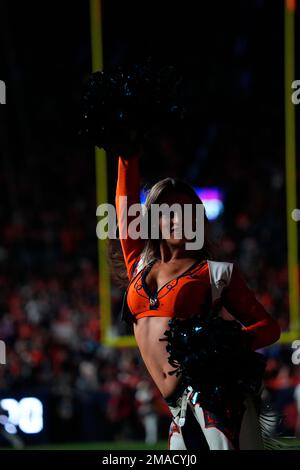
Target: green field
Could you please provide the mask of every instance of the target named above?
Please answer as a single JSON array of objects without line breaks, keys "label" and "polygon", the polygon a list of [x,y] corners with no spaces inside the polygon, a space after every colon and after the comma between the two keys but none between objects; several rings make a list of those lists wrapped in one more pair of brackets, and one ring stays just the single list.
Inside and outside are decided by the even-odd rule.
[{"label": "green field", "polygon": [[[105,450],[109,451],[120,450],[167,450],[167,441],[160,441],[155,445],[147,446],[144,442],[140,441],[118,441],[114,442],[103,442],[81,443],[50,444],[41,445],[33,446],[26,446],[24,450]],[[281,438],[279,439],[283,446],[282,450],[300,450],[300,439],[292,438]],[[11,450],[11,447],[0,447],[1,450]]]},{"label": "green field", "polygon": [[[160,441],[155,445],[147,446],[144,442],[140,441],[117,441],[115,442],[103,442],[81,443],[48,444],[33,446],[27,446],[23,449],[32,450],[167,450],[167,441]],[[13,449],[10,447],[0,447],[1,450],[8,449]]]}]

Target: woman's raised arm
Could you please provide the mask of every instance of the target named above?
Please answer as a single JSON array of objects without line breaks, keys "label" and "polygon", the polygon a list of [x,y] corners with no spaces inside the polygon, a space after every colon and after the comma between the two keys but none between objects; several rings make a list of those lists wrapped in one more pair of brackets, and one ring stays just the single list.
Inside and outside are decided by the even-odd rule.
[{"label": "woman's raised arm", "polygon": [[[133,239],[128,236],[128,228],[130,223],[134,216],[129,217],[128,214],[129,207],[133,204],[140,203],[140,183],[139,160],[140,152],[127,159],[119,155],[118,164],[118,175],[115,200],[119,229],[119,235],[127,271],[128,276],[130,279],[133,273],[133,268],[143,249],[145,241],[141,238]],[[124,206],[125,199],[121,198],[122,195],[127,197],[126,203]],[[127,219],[127,224],[125,223],[125,219]]]}]

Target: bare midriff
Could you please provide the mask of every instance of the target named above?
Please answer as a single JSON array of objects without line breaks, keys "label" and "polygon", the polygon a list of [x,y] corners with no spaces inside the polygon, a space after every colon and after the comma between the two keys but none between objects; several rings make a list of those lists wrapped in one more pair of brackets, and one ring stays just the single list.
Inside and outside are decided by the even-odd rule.
[{"label": "bare midriff", "polygon": [[146,367],[155,383],[165,399],[173,393],[180,379],[180,376],[172,375],[167,373],[175,369],[168,363],[168,354],[166,350],[166,341],[160,341],[168,327],[168,322],[171,317],[155,317],[153,316],[140,318],[134,325],[134,333],[142,357]]}]

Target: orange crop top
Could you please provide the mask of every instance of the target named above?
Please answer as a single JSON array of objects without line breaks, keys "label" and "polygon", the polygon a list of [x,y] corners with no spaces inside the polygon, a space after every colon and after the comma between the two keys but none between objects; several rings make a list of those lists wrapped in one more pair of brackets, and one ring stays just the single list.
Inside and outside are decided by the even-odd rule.
[{"label": "orange crop top", "polygon": [[[120,239],[128,276],[130,281],[125,294],[124,301],[134,323],[141,318],[148,316],[173,317],[183,318],[189,315],[204,313],[214,305],[211,286],[211,277],[208,260],[196,261],[186,271],[172,279],[156,291],[151,292],[146,282],[146,278],[153,264],[153,262],[139,269],[140,256],[144,246],[144,240],[140,239],[134,240],[128,237]],[[278,324],[257,300],[254,294],[248,287],[237,265],[233,262],[230,281],[222,291],[222,304],[230,314],[244,325],[244,329],[253,335],[252,348],[257,349],[264,347],[277,341],[280,336],[280,328]],[[127,196],[127,208],[132,204],[140,202],[140,194],[139,160],[138,156],[127,160],[120,156],[118,166],[118,176],[116,192],[116,206],[119,228],[123,230],[122,223],[121,210],[119,204],[119,196]],[[130,222],[130,217],[128,217],[127,227]]]}]

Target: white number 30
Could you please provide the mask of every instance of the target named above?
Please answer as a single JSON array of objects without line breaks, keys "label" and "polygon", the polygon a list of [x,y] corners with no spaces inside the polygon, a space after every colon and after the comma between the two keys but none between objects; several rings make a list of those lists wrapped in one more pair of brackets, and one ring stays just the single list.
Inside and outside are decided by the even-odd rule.
[{"label": "white number 30", "polygon": [[32,397],[27,397],[22,399],[18,402],[17,400],[9,398],[5,399],[2,399],[0,403],[2,408],[8,411],[9,415],[8,418],[10,422],[16,426],[19,426],[20,430],[27,434],[32,434],[39,433],[43,428],[43,406],[40,400],[36,398]]}]

